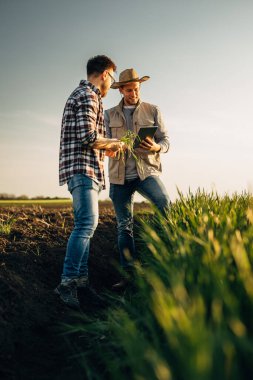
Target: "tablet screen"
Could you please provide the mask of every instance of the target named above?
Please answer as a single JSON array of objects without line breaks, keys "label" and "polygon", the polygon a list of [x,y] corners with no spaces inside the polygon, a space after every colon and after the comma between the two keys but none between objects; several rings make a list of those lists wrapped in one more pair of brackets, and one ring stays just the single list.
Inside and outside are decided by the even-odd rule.
[{"label": "tablet screen", "polygon": [[146,127],[142,127],[139,129],[138,136],[135,140],[134,144],[134,148],[140,147],[139,146],[140,144],[142,140],[143,140],[147,137],[153,138],[154,135],[158,127],[156,126],[148,126]]}]

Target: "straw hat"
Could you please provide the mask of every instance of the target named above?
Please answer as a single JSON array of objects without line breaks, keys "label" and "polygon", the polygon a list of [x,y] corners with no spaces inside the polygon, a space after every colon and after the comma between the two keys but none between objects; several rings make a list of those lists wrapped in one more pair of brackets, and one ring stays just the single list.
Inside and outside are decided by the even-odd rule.
[{"label": "straw hat", "polygon": [[131,69],[127,69],[121,72],[119,76],[119,82],[114,82],[111,86],[112,89],[117,89],[123,85],[128,83],[135,82],[139,82],[141,83],[149,79],[151,77],[147,76],[144,76],[141,78],[140,79],[136,71],[132,68]]}]

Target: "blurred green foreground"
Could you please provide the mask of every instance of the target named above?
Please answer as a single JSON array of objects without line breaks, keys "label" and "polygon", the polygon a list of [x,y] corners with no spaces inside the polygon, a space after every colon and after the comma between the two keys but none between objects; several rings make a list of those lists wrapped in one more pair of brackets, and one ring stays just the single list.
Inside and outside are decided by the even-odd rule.
[{"label": "blurred green foreground", "polygon": [[143,380],[207,380],[216,379],[248,380],[253,378],[253,197],[247,194],[221,197],[215,194],[208,194],[199,191],[186,197],[180,194],[180,199],[173,204],[166,218],[147,215],[142,217],[141,225],[138,229],[138,246],[141,253],[140,262],[136,267],[133,286],[120,295],[106,294],[111,306],[97,316],[78,318],[76,325],[66,326],[70,341],[73,334],[79,337],[79,344],[76,348],[76,354],[88,379]]}]

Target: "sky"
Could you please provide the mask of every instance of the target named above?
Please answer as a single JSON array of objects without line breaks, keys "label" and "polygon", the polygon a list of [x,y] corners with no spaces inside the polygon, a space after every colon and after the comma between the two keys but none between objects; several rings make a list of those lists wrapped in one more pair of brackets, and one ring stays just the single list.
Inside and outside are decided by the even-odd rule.
[{"label": "sky", "polygon": [[[107,54],[117,65],[116,79],[125,68],[135,68],[140,76],[149,75],[151,79],[141,85],[141,100],[160,106],[168,130],[171,146],[168,153],[162,155],[163,172],[161,177],[173,201],[177,196],[177,189],[187,194],[189,189],[194,192],[199,188],[209,191],[215,190],[220,194],[253,190],[253,181],[253,2],[249,0],[127,0],[88,0],[0,0],[0,173],[0,193],[9,193],[17,195],[70,197],[66,186],[60,187],[58,183],[58,161],[61,121],[63,109],[68,96],[78,86],[80,79],[86,79],[86,63],[89,58],[98,54]],[[119,103],[120,97],[118,90],[111,90],[103,101],[105,110]],[[100,194],[100,200],[109,197],[109,183],[107,177],[107,189]]]}]

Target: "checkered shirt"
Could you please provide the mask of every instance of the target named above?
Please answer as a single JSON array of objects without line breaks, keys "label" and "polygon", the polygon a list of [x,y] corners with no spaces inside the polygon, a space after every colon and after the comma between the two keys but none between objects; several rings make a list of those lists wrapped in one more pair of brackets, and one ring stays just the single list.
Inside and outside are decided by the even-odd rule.
[{"label": "checkered shirt", "polygon": [[105,150],[92,149],[89,144],[93,143],[99,137],[105,137],[106,135],[104,124],[103,107],[101,96],[99,89],[86,80],[82,80],[79,85],[72,93],[68,99],[65,106],[62,121],[60,146],[59,169],[59,183],[62,185],[68,182],[72,176],[78,173],[82,173],[88,176],[94,180],[105,189],[104,168],[104,160]]}]

